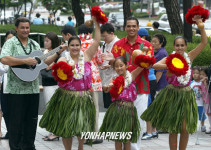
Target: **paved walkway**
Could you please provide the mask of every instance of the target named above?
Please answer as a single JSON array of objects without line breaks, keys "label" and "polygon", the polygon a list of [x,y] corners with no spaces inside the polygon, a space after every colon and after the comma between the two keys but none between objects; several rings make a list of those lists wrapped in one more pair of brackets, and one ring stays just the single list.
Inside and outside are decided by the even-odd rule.
[{"label": "paved walkway", "polygon": [[[188,145],[187,150],[211,150],[211,136],[206,134],[199,131],[197,133],[190,135],[190,137]],[[35,144],[37,150],[64,150],[64,149],[61,138],[57,141],[44,141],[42,140],[43,136],[47,135],[49,133],[39,127],[38,127],[37,131]],[[141,150],[167,150],[169,149],[168,144],[168,134],[160,134],[158,139],[154,139],[150,140],[142,141],[141,148]],[[109,142],[105,140],[102,144],[93,145],[92,147],[85,145],[84,146],[84,150],[114,150],[114,143],[113,141],[109,141]],[[0,150],[9,150],[8,141],[6,140],[0,140]],[[73,146],[72,150],[77,150],[77,140],[75,137],[73,141]],[[99,124],[101,124],[105,113],[100,111]],[[3,135],[4,135],[6,131],[4,123],[4,121],[2,121],[2,129]],[[199,135],[199,145],[196,145],[196,139],[198,133]],[[208,121],[204,122],[208,128]],[[39,118],[40,120],[41,116],[40,114]]]}]

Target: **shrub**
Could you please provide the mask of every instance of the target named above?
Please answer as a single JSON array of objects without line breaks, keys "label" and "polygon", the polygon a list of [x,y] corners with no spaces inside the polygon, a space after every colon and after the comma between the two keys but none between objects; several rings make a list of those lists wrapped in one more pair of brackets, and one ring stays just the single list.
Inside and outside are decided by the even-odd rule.
[{"label": "shrub", "polygon": [[[209,44],[206,45],[206,46],[199,56],[194,60],[193,65],[193,66],[197,65],[202,66],[208,66],[210,63],[211,53],[211,49],[209,46]],[[43,33],[54,32],[59,35],[61,35],[61,31],[60,33],[62,27],[51,25],[31,25],[31,33]],[[173,42],[175,37],[179,35],[172,35],[166,32],[162,32],[166,37],[167,41],[167,45],[165,47],[169,55],[173,50]],[[197,46],[200,41],[200,37],[193,37],[193,41],[192,43],[188,43],[188,47],[187,51],[193,50]],[[0,33],[6,33],[7,31],[11,29],[15,29],[15,26],[13,25],[0,25]],[[116,30],[115,33],[118,37],[118,38],[122,38],[126,36],[127,35],[125,31]],[[152,37],[155,33],[162,33],[159,31],[149,31],[149,35]],[[38,41],[38,37],[35,35],[32,35],[29,37],[35,40]],[[44,39],[44,38],[42,35],[40,39],[41,41],[41,47],[43,47]],[[5,37],[1,38],[1,44],[5,43],[4,42],[4,38]],[[211,41],[209,38],[209,42]],[[77,32],[77,27],[76,30]]]}]

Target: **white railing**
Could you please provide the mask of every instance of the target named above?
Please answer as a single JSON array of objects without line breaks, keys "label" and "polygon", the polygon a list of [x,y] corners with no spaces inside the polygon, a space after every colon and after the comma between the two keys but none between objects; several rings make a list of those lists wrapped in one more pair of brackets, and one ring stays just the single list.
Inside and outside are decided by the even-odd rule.
[{"label": "white railing", "polygon": [[[37,41],[39,44],[40,45],[41,44],[41,40],[40,40],[42,36],[45,36],[47,34],[43,33],[30,33],[30,35],[33,35],[31,36],[36,35],[37,35]],[[1,39],[3,36],[4,38],[6,33],[0,33],[0,49],[2,45],[1,41],[3,41]],[[59,38],[62,42],[63,38],[61,35],[58,35]],[[35,39],[35,41],[36,41],[36,40]],[[44,42],[44,41],[43,40],[43,42]],[[44,43],[43,44],[44,46]]]}]

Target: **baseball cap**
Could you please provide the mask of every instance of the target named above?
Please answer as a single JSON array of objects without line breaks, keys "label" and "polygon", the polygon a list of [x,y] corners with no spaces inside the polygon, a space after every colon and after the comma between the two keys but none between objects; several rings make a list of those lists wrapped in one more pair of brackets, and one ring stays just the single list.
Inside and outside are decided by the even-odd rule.
[{"label": "baseball cap", "polygon": [[139,36],[148,36],[149,35],[147,30],[144,28],[140,28],[137,33]]}]

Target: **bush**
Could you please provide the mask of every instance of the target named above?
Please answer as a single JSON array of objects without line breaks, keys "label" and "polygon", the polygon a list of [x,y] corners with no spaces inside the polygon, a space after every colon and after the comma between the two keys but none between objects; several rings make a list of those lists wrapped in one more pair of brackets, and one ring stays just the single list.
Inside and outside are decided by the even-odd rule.
[{"label": "bush", "polygon": [[[208,43],[206,46],[200,54],[200,55],[197,56],[194,60],[192,65],[195,66],[195,65],[202,66],[208,66],[210,63],[211,53],[211,49]],[[162,32],[162,34],[164,34],[167,40],[167,45],[166,43],[165,49],[167,50],[168,54],[170,54],[174,51],[173,46],[173,42],[176,36],[179,36],[177,35],[172,35],[166,32]],[[188,52],[192,50],[197,47],[198,43],[202,40],[200,39],[202,38],[193,36],[193,40],[192,40],[193,42],[192,43],[188,42],[188,46],[187,51]],[[155,33],[161,33],[160,31],[154,32],[156,31],[149,31],[149,35],[152,37]],[[210,40],[210,38],[208,42],[209,44]]]},{"label": "bush", "polygon": [[134,17],[139,18],[148,18],[149,16],[149,14],[145,13],[137,13],[135,12],[133,13]]},{"label": "bush", "polygon": [[[210,63],[211,53],[211,49],[209,46],[209,44],[206,45],[206,46],[199,56],[194,60],[193,65],[193,66],[197,65],[202,66],[208,66]],[[61,29],[62,27],[51,25],[31,25],[31,33],[43,33],[54,32],[59,35],[61,35]],[[175,37],[179,35],[172,35],[166,32],[161,32],[166,36],[167,42],[166,49],[169,55],[173,50],[173,42]],[[192,43],[188,43],[188,47],[187,51],[190,52],[188,51],[192,50],[197,47],[197,46],[200,41],[200,37],[193,37],[193,41]],[[15,29],[15,26],[13,25],[0,25],[0,33],[5,33],[9,30],[11,29]],[[122,38],[126,36],[127,35],[125,31],[116,30],[115,33],[118,37],[118,38]],[[149,31],[149,35],[152,37],[155,33],[162,33],[159,31]],[[38,37],[34,35],[29,37],[33,39],[37,41],[38,41]],[[44,39],[44,37],[41,37],[41,47],[43,47]],[[3,45],[4,41],[4,38],[5,37],[1,38],[1,42]],[[209,42],[211,41],[209,38]],[[76,30],[77,32],[77,27]]]}]

